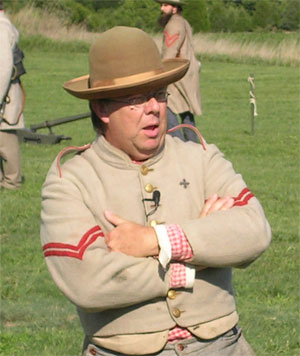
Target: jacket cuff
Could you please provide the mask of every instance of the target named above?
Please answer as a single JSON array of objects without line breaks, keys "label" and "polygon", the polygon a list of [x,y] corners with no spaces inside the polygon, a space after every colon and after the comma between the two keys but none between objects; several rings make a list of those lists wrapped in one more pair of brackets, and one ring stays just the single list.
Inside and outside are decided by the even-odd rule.
[{"label": "jacket cuff", "polygon": [[171,245],[168,235],[167,230],[165,225],[155,225],[154,228],[158,241],[158,243],[160,250],[159,254],[158,259],[163,268],[166,269],[167,266],[170,261],[172,256],[172,252]]}]

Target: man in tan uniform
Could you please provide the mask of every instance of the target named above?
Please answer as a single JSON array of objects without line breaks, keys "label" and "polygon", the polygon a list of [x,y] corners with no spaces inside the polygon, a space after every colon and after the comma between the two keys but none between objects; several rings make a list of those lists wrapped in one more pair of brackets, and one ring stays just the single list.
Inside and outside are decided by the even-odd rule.
[{"label": "man in tan uniform", "polygon": [[18,41],[19,34],[15,27],[11,23],[9,19],[4,13],[2,0],[0,0],[0,188],[15,189],[21,187],[21,172],[20,151],[18,138],[16,129],[24,128],[23,108],[24,98],[23,92],[21,88],[19,79],[15,79],[11,81],[14,72],[13,53],[15,46]]},{"label": "man in tan uniform", "polygon": [[[168,129],[178,125],[178,120],[177,115],[179,115],[183,124],[187,124],[195,126],[195,122],[194,115],[202,115],[201,105],[199,80],[200,64],[195,55],[193,44],[192,29],[189,23],[182,15],[183,7],[186,4],[180,0],[155,0],[161,4],[161,15],[159,22],[164,29],[162,52],[162,59],[173,58],[184,58],[190,60],[190,66],[185,76],[177,82],[172,84],[167,88],[170,95],[168,101]],[[184,135],[178,130],[171,134],[186,140],[197,142],[197,137],[194,131],[183,129]]]},{"label": "man in tan uniform", "polygon": [[[56,284],[69,300],[76,305],[85,336],[83,355],[184,355],[249,356],[254,354],[237,325],[238,319],[231,279],[232,267],[242,268],[248,266],[268,247],[271,237],[270,228],[259,202],[215,145],[208,144],[200,137],[202,144],[188,142],[166,135],[167,85],[182,78],[190,63],[184,59],[161,60],[159,51],[151,37],[139,29],[124,27],[116,27],[101,34],[92,46],[89,55],[89,74],[69,81],[63,87],[72,95],[90,102],[93,124],[97,134],[94,142],[85,146],[65,148],[57,157],[50,168],[42,190],[41,241],[47,266]],[[77,153],[63,164],[61,158],[70,152]]]}]

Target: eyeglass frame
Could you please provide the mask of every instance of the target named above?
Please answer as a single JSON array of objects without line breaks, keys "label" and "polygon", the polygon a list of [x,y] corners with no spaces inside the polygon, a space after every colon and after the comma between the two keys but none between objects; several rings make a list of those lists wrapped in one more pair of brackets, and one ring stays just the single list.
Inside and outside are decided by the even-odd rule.
[{"label": "eyeglass frame", "polygon": [[[140,94],[127,99],[117,98],[112,98],[108,99],[109,101],[114,102],[118,102],[126,104],[131,107],[136,109],[140,109],[144,108],[147,103],[148,103],[150,99],[154,98],[159,102],[167,102],[168,96],[170,95],[167,91],[166,89],[162,89],[155,92],[152,92],[148,94]],[[137,104],[133,103],[134,102],[130,101],[138,98],[142,98],[142,102]],[[157,98],[156,95],[162,93],[163,91],[164,97],[165,98]]]}]

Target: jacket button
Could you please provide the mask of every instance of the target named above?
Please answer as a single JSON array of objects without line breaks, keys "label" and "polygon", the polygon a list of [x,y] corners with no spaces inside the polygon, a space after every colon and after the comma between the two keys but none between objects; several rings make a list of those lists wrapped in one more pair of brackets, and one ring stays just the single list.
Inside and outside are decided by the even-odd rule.
[{"label": "jacket button", "polygon": [[176,298],[176,291],[174,290],[169,290],[168,293],[168,298],[173,300],[174,299]]},{"label": "jacket button", "polygon": [[172,312],[174,317],[178,318],[179,316],[180,318],[181,312],[178,308],[174,308]]},{"label": "jacket button", "polygon": [[97,354],[97,350],[96,352],[95,348],[90,348],[89,352],[91,356],[92,355],[93,356]]},{"label": "jacket button", "polygon": [[141,168],[141,173],[142,175],[146,175],[151,171],[153,171],[153,169],[146,167],[148,166],[142,165]]},{"label": "jacket button", "polygon": [[178,344],[177,347],[179,351],[183,351],[184,349],[184,345],[182,344]]},{"label": "jacket button", "polygon": [[155,189],[155,187],[151,186],[153,185],[149,183],[145,185],[145,191],[148,193],[152,193]]},{"label": "jacket button", "polygon": [[151,220],[150,225],[152,227],[156,226],[158,224],[157,220]]},{"label": "jacket button", "polygon": [[148,224],[152,227],[153,227],[157,225],[160,225],[165,223],[163,220],[162,222],[155,220],[150,220],[152,221]]}]

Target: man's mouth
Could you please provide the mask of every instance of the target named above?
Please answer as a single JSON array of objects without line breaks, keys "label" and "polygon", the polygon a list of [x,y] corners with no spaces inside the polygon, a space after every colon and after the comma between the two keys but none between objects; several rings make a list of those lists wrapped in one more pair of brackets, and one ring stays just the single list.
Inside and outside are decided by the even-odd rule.
[{"label": "man's mouth", "polygon": [[146,135],[147,136],[151,138],[156,137],[158,133],[159,129],[158,131],[158,125],[150,125],[145,127],[144,126],[143,130]]}]

